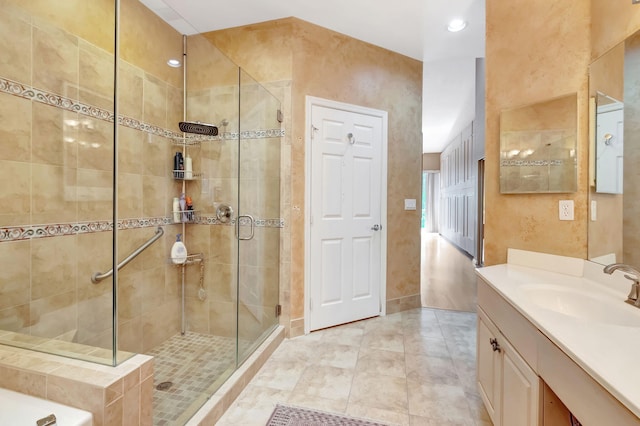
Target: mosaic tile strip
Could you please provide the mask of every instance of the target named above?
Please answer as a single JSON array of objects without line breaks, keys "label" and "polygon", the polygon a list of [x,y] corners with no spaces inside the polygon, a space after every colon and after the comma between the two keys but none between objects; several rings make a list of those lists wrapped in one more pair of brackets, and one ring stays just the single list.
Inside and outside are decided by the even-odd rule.
[{"label": "mosaic tile strip", "polygon": [[[105,121],[114,122],[114,115],[112,111],[93,106],[62,96],[42,90],[8,79],[0,77],[0,91],[12,95],[53,106]],[[147,133],[171,139],[183,139],[183,134],[142,122],[134,118],[123,116],[118,116],[118,124],[127,127]],[[240,139],[264,139],[280,137],[284,137],[285,133],[284,129],[266,129],[259,130],[244,131],[240,133]],[[188,140],[208,141],[237,140],[238,132],[225,132],[224,134],[214,137],[187,135]]]},{"label": "mosaic tile strip", "polygon": [[[254,219],[254,226],[259,227],[280,228],[284,228],[285,224],[285,220],[281,218],[269,219]],[[235,219],[231,220],[230,222],[224,223],[219,220],[214,216],[199,216],[194,223],[205,225],[226,225],[231,226],[235,225],[236,221]],[[241,226],[250,226],[250,219],[243,217],[239,222]]]},{"label": "mosaic tile strip", "polygon": [[553,160],[501,160],[501,166],[508,166],[506,167],[515,166],[561,166],[564,164],[564,160],[560,159]]},{"label": "mosaic tile strip", "polygon": [[102,120],[112,122],[114,116],[112,112],[86,104],[55,94],[38,89],[4,78],[0,78],[0,92],[2,92],[41,103],[58,107],[65,110],[79,113],[83,115],[90,116]]},{"label": "mosaic tile strip", "polygon": [[[83,234],[110,231],[114,230],[112,221],[96,221],[94,222],[87,222],[55,224],[32,225],[5,227],[0,227],[0,242],[7,242],[41,238]],[[122,219],[117,222],[117,229],[121,230],[163,226],[174,224],[172,217],[155,217],[153,218],[140,218]],[[224,225],[231,226],[235,225],[235,220],[228,223],[223,223],[213,216],[200,216],[190,223],[202,225]],[[284,219],[278,218],[274,219],[255,219],[254,226],[259,227],[284,228]],[[240,225],[246,226],[250,225],[249,219],[241,218]]]}]

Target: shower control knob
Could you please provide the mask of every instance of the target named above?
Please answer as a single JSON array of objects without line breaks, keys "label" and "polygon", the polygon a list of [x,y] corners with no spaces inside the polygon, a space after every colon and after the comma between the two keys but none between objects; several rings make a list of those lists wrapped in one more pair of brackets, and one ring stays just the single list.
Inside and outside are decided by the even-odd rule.
[{"label": "shower control knob", "polygon": [[372,230],[377,231],[382,229],[382,226],[378,224],[376,224],[372,227],[371,228]]}]

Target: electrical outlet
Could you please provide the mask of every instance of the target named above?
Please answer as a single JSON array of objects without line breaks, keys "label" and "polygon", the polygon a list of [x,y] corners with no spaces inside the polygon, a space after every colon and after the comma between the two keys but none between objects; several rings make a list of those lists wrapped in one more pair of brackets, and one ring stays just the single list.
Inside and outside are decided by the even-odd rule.
[{"label": "electrical outlet", "polygon": [[574,220],[574,204],[573,200],[559,200],[559,220],[566,220],[570,221]]}]

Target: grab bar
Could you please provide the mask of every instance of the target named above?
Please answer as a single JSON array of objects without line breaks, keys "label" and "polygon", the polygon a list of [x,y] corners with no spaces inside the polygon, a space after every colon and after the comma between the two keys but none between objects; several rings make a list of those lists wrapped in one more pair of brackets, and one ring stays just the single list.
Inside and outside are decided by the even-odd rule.
[{"label": "grab bar", "polygon": [[[157,240],[164,234],[164,230],[160,227],[158,227],[153,237],[143,244],[117,265],[117,270],[119,270],[126,265]],[[110,277],[113,273],[113,268],[107,272],[103,273],[98,272],[94,274],[91,278],[92,283],[96,284],[106,278]]]}]

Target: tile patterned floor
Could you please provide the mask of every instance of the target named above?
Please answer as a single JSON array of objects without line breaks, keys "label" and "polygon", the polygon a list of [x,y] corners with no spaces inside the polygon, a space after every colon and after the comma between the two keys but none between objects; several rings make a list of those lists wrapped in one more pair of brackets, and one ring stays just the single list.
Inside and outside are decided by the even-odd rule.
[{"label": "tile patterned floor", "polygon": [[[172,337],[147,354],[155,357],[155,370],[154,385],[156,389],[153,397],[154,425],[182,425],[185,412],[191,411],[191,416],[199,407],[203,394],[211,395],[210,387],[217,379],[225,374],[229,374],[235,365],[236,350],[235,345],[235,339],[231,338],[187,332],[184,336],[178,334]],[[165,390],[161,390],[156,387],[165,382],[172,382],[171,386]]]},{"label": "tile patterned floor", "polygon": [[422,308],[327,329],[284,341],[221,419],[217,425],[265,425],[276,403],[317,409],[399,425],[450,426],[491,426],[490,420],[476,391],[475,369],[476,315],[471,313]]}]

